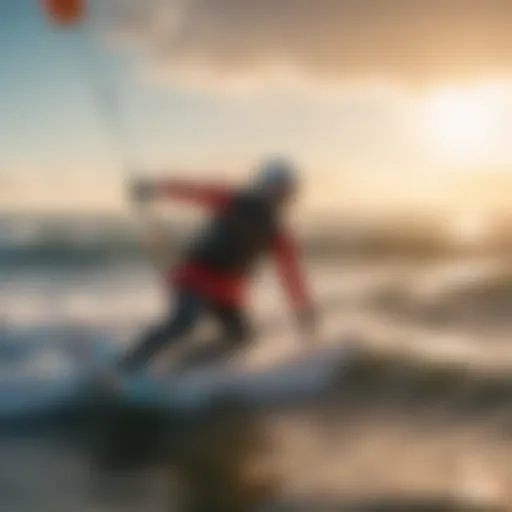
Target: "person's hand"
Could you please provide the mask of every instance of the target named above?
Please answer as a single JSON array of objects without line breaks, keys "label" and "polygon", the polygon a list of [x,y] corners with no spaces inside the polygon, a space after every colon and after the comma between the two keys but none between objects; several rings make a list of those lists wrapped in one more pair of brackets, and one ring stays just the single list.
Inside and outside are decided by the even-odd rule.
[{"label": "person's hand", "polygon": [[318,333],[318,319],[316,310],[311,306],[309,306],[299,311],[298,316],[298,326],[300,330],[302,336],[310,338],[315,338]]},{"label": "person's hand", "polygon": [[140,180],[133,183],[131,187],[131,196],[133,201],[138,204],[142,204],[147,202],[155,197],[156,191],[156,187],[154,184],[147,181]]}]

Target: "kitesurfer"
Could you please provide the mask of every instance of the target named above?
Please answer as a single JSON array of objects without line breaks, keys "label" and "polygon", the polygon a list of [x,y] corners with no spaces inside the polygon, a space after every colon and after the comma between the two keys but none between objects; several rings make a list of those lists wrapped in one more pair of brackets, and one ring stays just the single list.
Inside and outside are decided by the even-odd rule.
[{"label": "kitesurfer", "polygon": [[200,319],[207,315],[213,316],[219,322],[223,332],[219,341],[211,345],[212,353],[227,353],[245,346],[252,337],[247,305],[247,284],[258,263],[268,254],[274,257],[297,316],[302,333],[313,338],[316,325],[316,317],[300,267],[295,243],[283,225],[284,212],[298,193],[297,172],[294,165],[285,158],[275,157],[265,160],[257,169],[256,176],[247,186],[233,190],[223,186],[201,185],[180,180],[140,181],[134,187],[134,199],[143,203],[160,198],[191,201],[211,209],[212,215],[206,226],[189,246],[180,264],[168,273],[168,281],[174,293],[169,313],[163,321],[149,330],[121,360],[121,368],[128,372],[135,371],[146,365],[161,349],[180,340],[187,338]]}]

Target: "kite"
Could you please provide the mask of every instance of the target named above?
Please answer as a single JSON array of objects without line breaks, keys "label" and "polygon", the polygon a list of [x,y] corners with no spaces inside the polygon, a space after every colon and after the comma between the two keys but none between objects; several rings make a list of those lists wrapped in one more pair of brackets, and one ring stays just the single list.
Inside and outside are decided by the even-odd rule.
[{"label": "kite", "polygon": [[69,27],[80,23],[84,19],[86,12],[86,0],[43,0],[43,5],[45,10],[53,21],[56,24],[63,27]]}]

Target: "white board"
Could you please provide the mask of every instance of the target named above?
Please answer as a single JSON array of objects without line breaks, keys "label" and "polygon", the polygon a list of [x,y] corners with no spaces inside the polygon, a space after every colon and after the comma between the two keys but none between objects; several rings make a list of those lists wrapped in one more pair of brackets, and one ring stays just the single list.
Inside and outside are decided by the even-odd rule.
[{"label": "white board", "polygon": [[304,398],[328,389],[335,379],[339,378],[344,368],[351,361],[352,347],[341,345],[334,347],[321,349],[262,368],[249,370],[217,364],[209,370],[181,373],[175,376],[158,377],[142,374],[123,378],[118,391],[122,400],[128,404],[162,408],[200,408],[216,399],[229,396],[249,404],[269,404]]}]

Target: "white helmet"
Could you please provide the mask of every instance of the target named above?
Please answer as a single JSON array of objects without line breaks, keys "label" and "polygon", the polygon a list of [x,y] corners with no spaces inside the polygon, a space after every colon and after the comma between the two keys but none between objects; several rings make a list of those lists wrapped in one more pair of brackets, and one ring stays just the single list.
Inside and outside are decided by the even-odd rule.
[{"label": "white helmet", "polygon": [[265,190],[282,189],[286,189],[293,190],[297,184],[297,170],[294,164],[284,157],[273,157],[265,160],[259,167],[257,173],[256,183],[258,187]]}]

